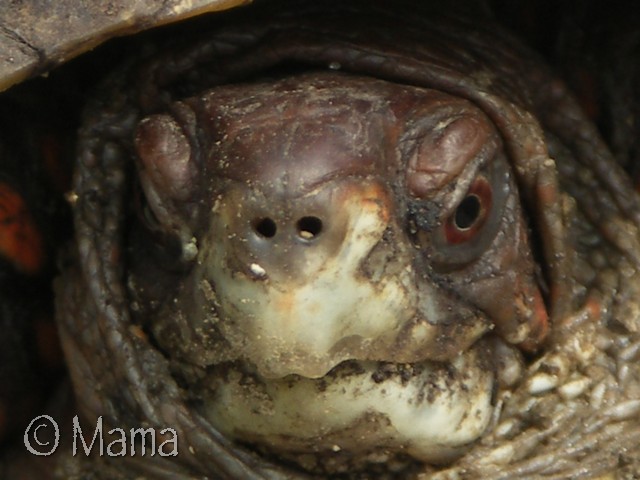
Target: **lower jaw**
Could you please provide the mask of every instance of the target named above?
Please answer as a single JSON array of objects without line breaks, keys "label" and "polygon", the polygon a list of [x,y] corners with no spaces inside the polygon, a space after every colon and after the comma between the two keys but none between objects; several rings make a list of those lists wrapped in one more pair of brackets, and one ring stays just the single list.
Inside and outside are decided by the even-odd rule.
[{"label": "lower jaw", "polygon": [[201,393],[204,401],[202,413],[216,428],[229,437],[298,464],[308,470],[329,473],[370,469],[377,464],[384,464],[386,469],[417,462],[437,465],[450,463],[464,453],[484,432],[493,414],[492,395],[497,379],[491,355],[492,348],[486,341],[481,341],[446,364],[427,361],[409,364],[352,360],[341,363],[322,378],[310,379],[294,375],[274,380],[260,378],[249,365],[236,364],[212,367]]}]

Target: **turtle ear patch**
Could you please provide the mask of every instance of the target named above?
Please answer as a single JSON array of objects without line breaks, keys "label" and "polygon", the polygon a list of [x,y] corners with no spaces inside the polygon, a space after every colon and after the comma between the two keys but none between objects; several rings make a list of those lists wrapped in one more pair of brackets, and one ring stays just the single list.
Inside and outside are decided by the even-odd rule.
[{"label": "turtle ear patch", "polygon": [[181,206],[188,204],[195,189],[196,169],[192,160],[192,149],[188,138],[176,119],[166,113],[145,117],[138,125],[134,139],[140,181],[146,201],[142,217],[149,230],[160,232],[178,237],[182,248],[182,257],[187,260],[193,259],[197,253],[192,229],[188,222],[189,215],[184,215]]},{"label": "turtle ear patch", "polygon": [[471,161],[477,157],[487,148],[487,144],[493,145],[491,140],[493,133],[487,119],[471,114],[467,114],[442,121],[437,125],[422,139],[408,163],[407,176],[407,186],[410,193],[417,198],[429,198],[458,176]]},{"label": "turtle ear patch", "polygon": [[139,123],[135,138],[135,144],[140,162],[141,174],[145,176],[161,196],[181,201],[186,200],[190,194],[194,173],[191,158],[191,147],[187,137],[176,120],[167,114],[149,116]]}]

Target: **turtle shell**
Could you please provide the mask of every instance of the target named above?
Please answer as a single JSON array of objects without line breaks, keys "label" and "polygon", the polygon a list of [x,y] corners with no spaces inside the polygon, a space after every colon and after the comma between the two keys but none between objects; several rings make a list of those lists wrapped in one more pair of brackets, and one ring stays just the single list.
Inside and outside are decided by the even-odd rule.
[{"label": "turtle shell", "polygon": [[153,27],[175,22],[204,13],[224,10],[247,2],[242,0],[201,0],[197,1],[141,2],[115,1],[82,5],[67,0],[59,2],[22,1],[4,3],[0,8],[0,23],[2,30],[0,41],[0,90],[4,90],[15,84],[44,73],[114,37],[133,34]]}]

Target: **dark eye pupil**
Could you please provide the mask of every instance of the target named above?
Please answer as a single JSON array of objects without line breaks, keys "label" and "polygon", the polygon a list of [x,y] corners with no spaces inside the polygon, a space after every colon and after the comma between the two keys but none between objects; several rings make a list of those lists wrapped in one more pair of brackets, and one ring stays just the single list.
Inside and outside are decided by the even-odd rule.
[{"label": "dark eye pupil", "polygon": [[461,230],[465,230],[471,227],[479,217],[481,207],[479,198],[475,195],[469,195],[465,197],[456,210],[454,220],[456,227]]}]

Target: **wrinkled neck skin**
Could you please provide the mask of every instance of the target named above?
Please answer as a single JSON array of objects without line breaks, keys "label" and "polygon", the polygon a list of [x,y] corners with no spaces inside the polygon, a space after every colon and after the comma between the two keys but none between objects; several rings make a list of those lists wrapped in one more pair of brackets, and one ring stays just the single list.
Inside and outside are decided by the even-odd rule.
[{"label": "wrinkled neck skin", "polygon": [[[86,419],[105,414],[107,423],[171,425],[191,448],[173,462],[134,458],[122,463],[75,459],[68,464],[114,478],[160,470],[183,479],[213,474],[223,478],[300,478],[341,474],[441,478],[586,478],[638,472],[640,425],[638,198],[591,126],[565,90],[529,52],[496,28],[468,37],[472,21],[415,14],[392,28],[400,13],[371,8],[364,28],[344,28],[352,10],[331,14],[310,3],[294,15],[267,22],[275,14],[262,7],[190,48],[189,62],[184,51],[158,53],[137,75],[144,83],[127,96],[98,100],[82,131],[76,185],[79,264],[59,281],[61,338],[68,358],[114,358],[109,372],[102,362],[70,361],[74,388]],[[271,68],[286,62],[312,64],[310,71],[279,79]],[[195,66],[202,67],[188,88],[173,88]],[[127,75],[111,79],[113,91],[122,91]],[[137,207],[126,208],[125,193],[133,190]],[[117,174],[126,168],[137,180]]]}]

